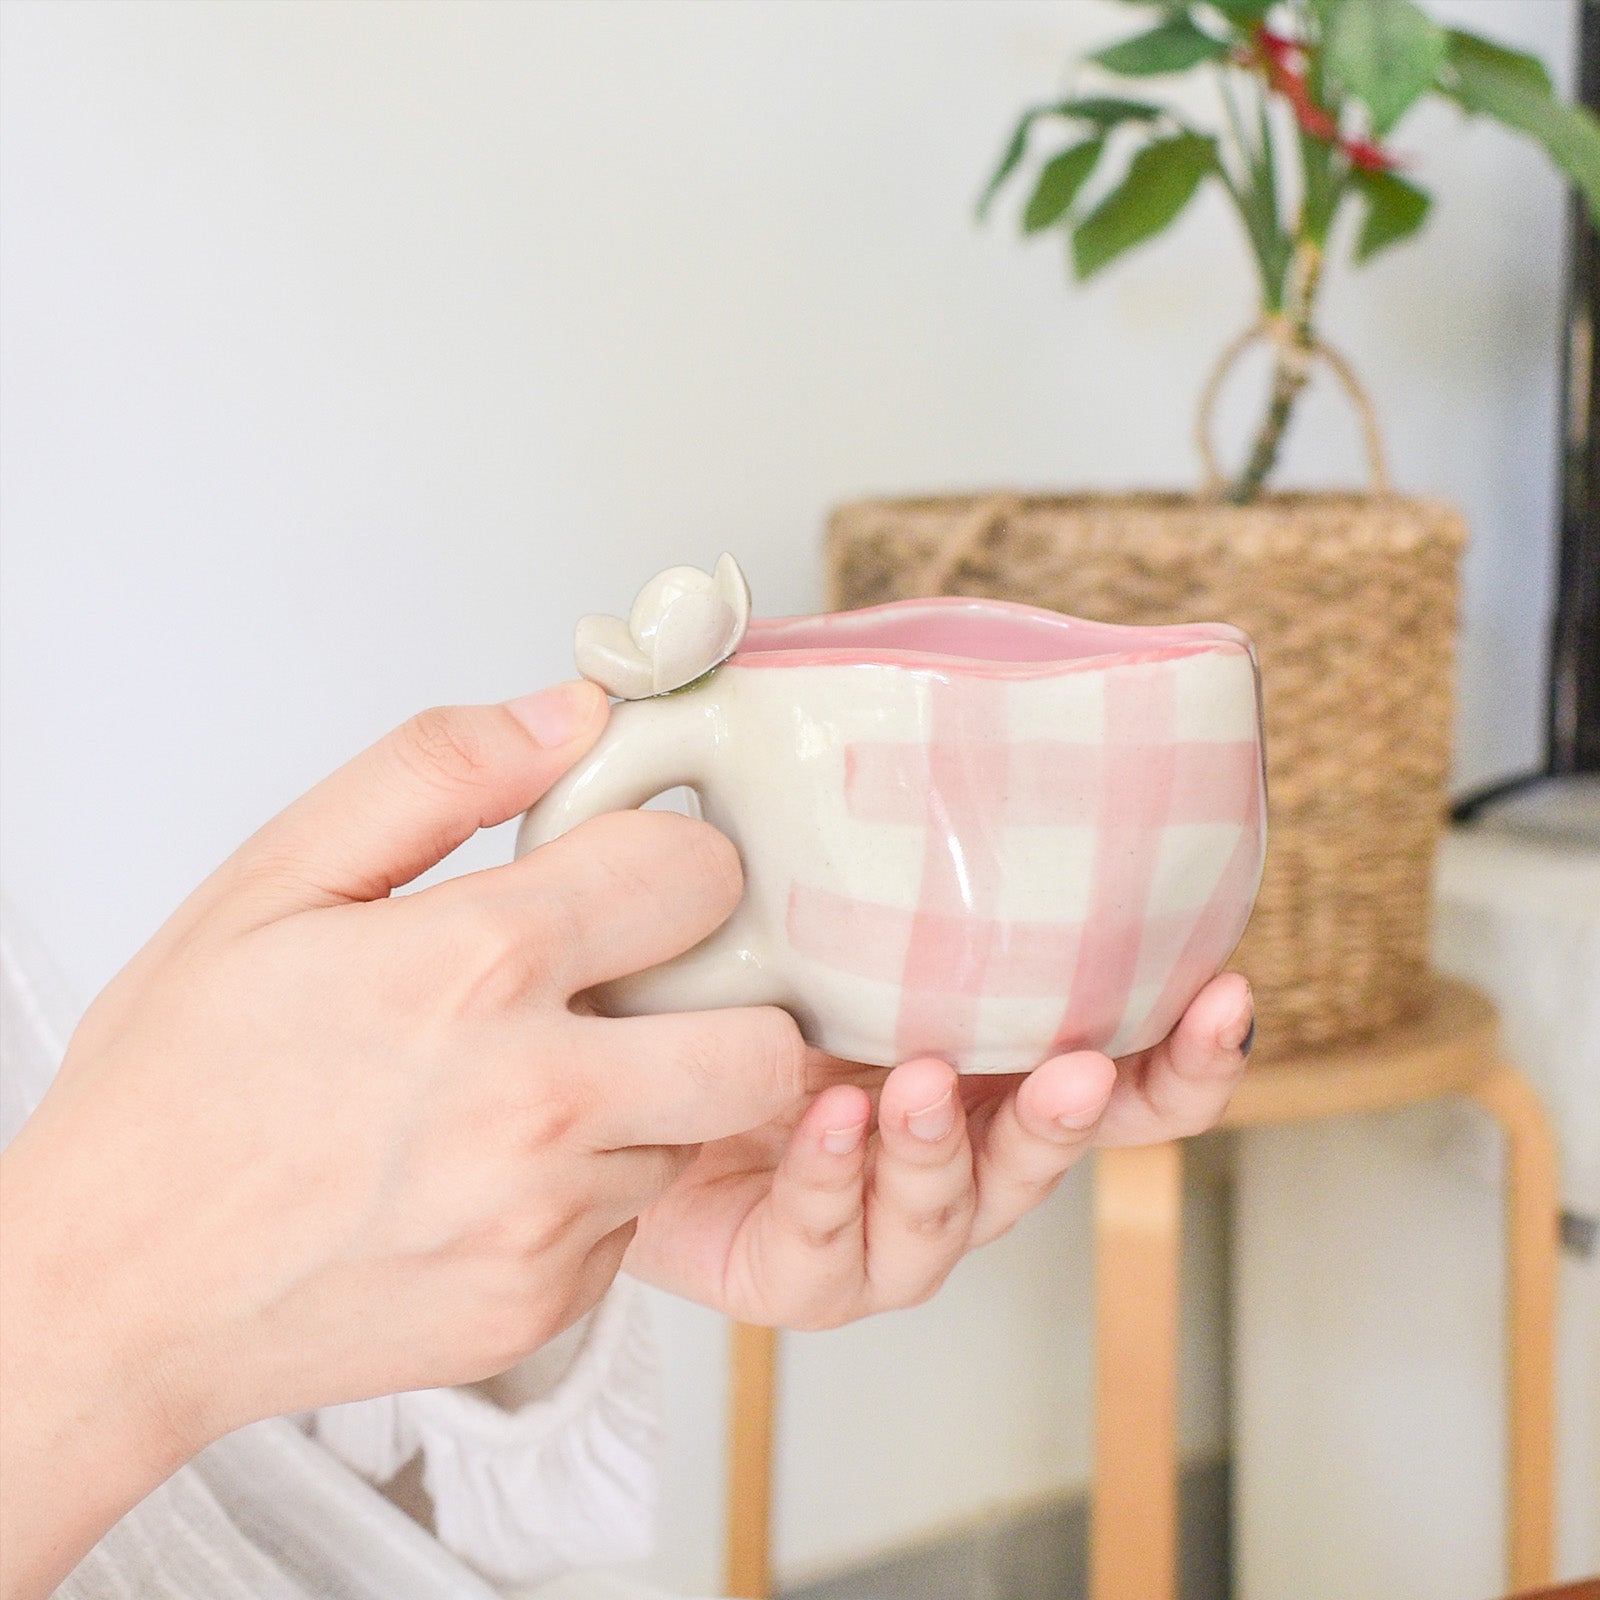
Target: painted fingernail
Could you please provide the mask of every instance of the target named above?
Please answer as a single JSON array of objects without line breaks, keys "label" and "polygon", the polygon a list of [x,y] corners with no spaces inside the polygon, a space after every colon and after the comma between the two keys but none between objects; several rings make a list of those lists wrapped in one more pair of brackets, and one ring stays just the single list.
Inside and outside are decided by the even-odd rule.
[{"label": "painted fingernail", "polygon": [[831,1154],[838,1155],[849,1154],[859,1147],[866,1125],[864,1121],[853,1126],[826,1130],[821,1138],[824,1150]]},{"label": "painted fingernail", "polygon": [[1253,994],[1247,989],[1245,1005],[1236,1016],[1233,1022],[1219,1031],[1218,1042],[1224,1050],[1236,1050],[1248,1056],[1255,1034],[1255,1014]]},{"label": "painted fingernail", "polygon": [[921,1141],[931,1143],[938,1142],[949,1135],[955,1124],[954,1090],[952,1085],[941,1098],[925,1108],[908,1114],[907,1123],[910,1132]]},{"label": "painted fingernail", "polygon": [[1221,1031],[1218,1037],[1218,1042],[1225,1050],[1236,1050],[1247,1057],[1253,1045],[1256,1026],[1255,1014],[1252,1006],[1246,1014]]},{"label": "painted fingernail", "polygon": [[505,709],[521,723],[542,747],[555,748],[568,743],[585,729],[594,718],[605,695],[596,684],[585,681],[574,681],[549,688],[508,702]]}]

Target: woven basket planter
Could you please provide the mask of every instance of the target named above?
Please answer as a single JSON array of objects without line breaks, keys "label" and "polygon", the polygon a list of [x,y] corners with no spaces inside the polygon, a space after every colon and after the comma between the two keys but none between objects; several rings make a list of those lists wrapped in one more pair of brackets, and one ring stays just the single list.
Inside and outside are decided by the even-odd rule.
[{"label": "woven basket planter", "polygon": [[1385,494],[1274,494],[1242,508],[1179,495],[975,496],[855,502],[833,513],[827,537],[831,605],[845,608],[938,593],[1023,600],[1091,619],[1140,624],[1224,619],[1245,629],[1256,642],[1263,677],[1269,784],[1269,855],[1256,909],[1234,963],[1254,984],[1262,1043],[1274,1054],[1360,1033],[1403,1019],[1425,994],[1431,865],[1444,814],[1450,742],[1458,560],[1466,532],[1458,514],[1444,503]]}]

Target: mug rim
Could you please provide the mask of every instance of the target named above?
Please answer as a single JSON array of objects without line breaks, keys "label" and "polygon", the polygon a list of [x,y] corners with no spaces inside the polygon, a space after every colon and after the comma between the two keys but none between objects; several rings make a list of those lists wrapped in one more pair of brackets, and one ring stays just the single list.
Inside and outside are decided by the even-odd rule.
[{"label": "mug rim", "polygon": [[[1255,663],[1255,649],[1249,637],[1231,624],[1207,622],[1147,625],[1098,622],[1027,604],[982,597],[940,596],[893,601],[875,606],[811,616],[752,619],[740,647],[724,664],[729,667],[766,670],[801,667],[874,666],[929,670],[981,678],[1039,678],[1241,651]],[[1070,653],[1009,658],[860,640],[854,644],[814,642],[818,635],[869,633],[884,618],[895,624],[891,636],[921,617],[961,627],[991,623],[1019,624],[1035,634],[1070,635],[1077,648]]]}]

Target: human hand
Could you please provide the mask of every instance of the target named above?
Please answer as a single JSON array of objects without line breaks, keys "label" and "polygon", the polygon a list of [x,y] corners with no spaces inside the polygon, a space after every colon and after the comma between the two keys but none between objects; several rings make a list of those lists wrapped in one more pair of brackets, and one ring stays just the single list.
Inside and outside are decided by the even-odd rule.
[{"label": "human hand", "polygon": [[928,1300],[964,1253],[999,1236],[1052,1191],[1065,1171],[1091,1146],[1155,1143],[1204,1131],[1220,1120],[1244,1064],[1254,1014],[1246,982],[1226,974],[1207,985],[1163,1044],[1115,1063],[1094,1051],[1053,1058],[1027,1076],[959,1075],[932,1058],[908,1062],[888,1073],[819,1058],[812,1075],[827,1086],[757,1130],[705,1145],[681,1178],[643,1213],[625,1265],[638,1276],[750,1323],[819,1329]]},{"label": "human hand", "polygon": [[602,816],[519,862],[387,899],[476,830],[516,815],[590,747],[605,723],[605,697],[590,684],[571,684],[508,706],[429,712],[383,740],[268,824],[200,887],[97,1000],[74,1036],[57,1081],[0,1163],[5,1327],[0,1352],[5,1497],[3,1594],[43,1592],[123,1509],[209,1440],[253,1418],[386,1392],[477,1379],[506,1368],[582,1314],[612,1281],[640,1210],[680,1174],[694,1146],[770,1120],[800,1095],[807,1058],[792,1020],[776,1009],[610,1020],[569,1004],[574,993],[685,951],[725,919],[742,891],[736,852],[706,824],[658,812]]}]

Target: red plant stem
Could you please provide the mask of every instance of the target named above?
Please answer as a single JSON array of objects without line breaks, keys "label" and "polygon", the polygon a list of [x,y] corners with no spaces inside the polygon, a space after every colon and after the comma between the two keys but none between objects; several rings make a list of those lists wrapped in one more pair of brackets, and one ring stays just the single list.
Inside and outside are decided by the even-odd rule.
[{"label": "red plant stem", "polygon": [[1270,88],[1288,103],[1300,127],[1309,135],[1337,147],[1354,166],[1371,172],[1391,171],[1397,162],[1374,141],[1342,135],[1333,116],[1315,101],[1298,63],[1304,52],[1303,45],[1259,25],[1254,30],[1255,50],[1246,53],[1243,64],[1261,67]]}]

